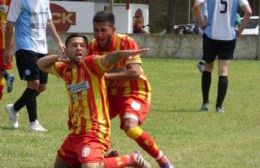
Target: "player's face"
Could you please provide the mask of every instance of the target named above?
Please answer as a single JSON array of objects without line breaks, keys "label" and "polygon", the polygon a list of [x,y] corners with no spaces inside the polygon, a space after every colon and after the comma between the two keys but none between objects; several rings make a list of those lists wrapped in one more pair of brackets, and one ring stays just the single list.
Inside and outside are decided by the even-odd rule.
[{"label": "player's face", "polygon": [[107,49],[107,48],[112,40],[113,34],[115,32],[115,28],[111,23],[107,22],[95,22],[93,25],[94,31],[94,35],[96,40],[98,44],[101,49]]},{"label": "player's face", "polygon": [[67,49],[66,51],[68,56],[72,62],[78,62],[86,55],[87,51],[87,45],[85,41],[82,37],[75,37],[71,39],[70,40],[68,44]]}]

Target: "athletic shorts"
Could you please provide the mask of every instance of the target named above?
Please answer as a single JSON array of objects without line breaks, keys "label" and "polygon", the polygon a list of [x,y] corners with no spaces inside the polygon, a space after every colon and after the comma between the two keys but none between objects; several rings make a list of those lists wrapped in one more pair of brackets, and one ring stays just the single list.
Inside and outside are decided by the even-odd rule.
[{"label": "athletic shorts", "polygon": [[221,40],[215,40],[210,38],[205,34],[203,34],[203,60],[207,63],[212,63],[216,58],[218,55],[218,59],[225,60],[232,60],[233,58],[234,51],[236,46],[236,39],[234,40],[225,41]]},{"label": "athletic shorts", "polygon": [[12,67],[12,60],[10,61],[11,63],[10,64],[6,64],[6,66],[3,61],[4,49],[0,49],[0,70],[11,69]]},{"label": "athletic shorts", "polygon": [[40,82],[40,84],[46,84],[48,79],[48,74],[40,70],[37,65],[37,61],[38,59],[43,57],[47,55],[43,54],[40,54],[33,51],[25,50],[18,50],[15,54],[16,58],[16,62],[18,70],[19,75],[21,80],[31,81],[35,80],[39,80]]},{"label": "athletic shorts", "polygon": [[61,147],[60,148],[57,152],[57,153],[62,160],[65,161],[68,167],[81,167],[81,164],[90,163],[99,163],[104,161],[104,145],[100,143],[98,139],[85,135],[72,135],[70,134],[65,140]]},{"label": "athletic shorts", "polygon": [[147,101],[142,100],[135,97],[131,97],[131,96],[126,98],[122,97],[113,96],[109,95],[108,97],[110,108],[109,113],[110,111],[110,117],[111,119],[115,117],[119,114],[121,122],[120,128],[121,127],[122,129],[123,123],[125,118],[130,118],[134,119],[138,121],[140,126],[143,123],[149,112],[150,107],[150,103]]}]

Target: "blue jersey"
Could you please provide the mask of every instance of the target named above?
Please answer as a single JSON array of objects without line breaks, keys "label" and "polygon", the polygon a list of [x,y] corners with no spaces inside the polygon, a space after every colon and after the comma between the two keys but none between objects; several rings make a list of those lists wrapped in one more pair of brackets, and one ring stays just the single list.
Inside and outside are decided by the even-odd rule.
[{"label": "blue jersey", "polygon": [[203,3],[207,2],[208,20],[208,24],[204,31],[206,35],[212,39],[221,40],[233,40],[236,38],[235,25],[235,20],[236,14],[238,11],[239,7],[246,5],[249,5],[248,0],[195,0],[202,3]]},{"label": "blue jersey", "polygon": [[48,50],[47,47],[46,30],[48,21],[51,19],[51,16],[49,4],[49,0],[12,0],[7,20],[11,22],[15,22],[15,50],[23,49],[32,51],[43,54],[46,54]]}]

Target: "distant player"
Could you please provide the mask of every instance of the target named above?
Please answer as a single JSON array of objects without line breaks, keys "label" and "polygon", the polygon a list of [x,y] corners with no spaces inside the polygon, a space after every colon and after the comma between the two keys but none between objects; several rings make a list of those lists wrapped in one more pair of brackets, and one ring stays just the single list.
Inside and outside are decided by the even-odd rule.
[{"label": "distant player", "polygon": [[27,81],[23,94],[12,104],[6,105],[6,110],[8,113],[11,127],[15,129],[19,127],[18,116],[18,112],[24,107],[26,107],[29,118],[29,131],[47,131],[39,122],[37,114],[37,98],[39,94],[45,90],[47,82],[48,74],[41,72],[36,64],[37,59],[46,55],[48,51],[47,40],[47,31],[52,36],[62,52],[64,53],[65,47],[56,31],[56,30],[52,21],[52,15],[49,7],[50,5],[48,0],[13,0],[11,4],[7,19],[5,43],[4,59],[5,63],[9,63],[13,53],[13,38],[15,38],[15,53],[17,69],[21,80]]},{"label": "distant player", "polygon": [[[151,87],[147,78],[141,66],[142,61],[139,54],[138,54],[131,57],[125,58],[113,66],[105,76],[107,82],[108,92],[108,97],[110,105],[110,117],[113,118],[119,115],[121,122],[120,126],[127,136],[134,141],[150,155],[156,160],[160,168],[172,168],[173,166],[167,157],[157,145],[152,137],[144,130],[140,127],[146,118],[150,109],[151,91]],[[93,21],[93,26],[95,39],[92,40],[89,44],[89,51],[88,55],[102,55],[113,51],[138,49],[138,46],[132,38],[126,35],[116,33],[114,14],[102,11],[95,14]]]},{"label": "distant player", "polygon": [[134,152],[128,155],[124,155],[116,157],[104,158],[104,152],[108,150],[110,145],[110,123],[108,103],[104,78],[104,73],[114,64],[125,57],[138,54],[146,50],[120,51],[111,53],[101,56],[97,56],[85,57],[87,50],[87,38],[80,34],[71,34],[65,42],[67,49],[65,56],[60,56],[54,55],[41,58],[38,62],[38,65],[42,71],[51,73],[63,79],[66,85],[66,90],[69,97],[69,117],[68,124],[70,131],[70,133],[58,151],[55,163],[55,168],[73,167],[74,168],[80,167],[85,168],[122,168],[126,166],[130,166],[142,168],[149,168],[150,166],[142,157],[138,152]]},{"label": "distant player", "polygon": [[[200,111],[209,111],[209,93],[211,82],[211,75],[216,57],[218,57],[218,72],[219,76],[216,106],[216,112],[220,113],[224,113],[223,104],[226,94],[228,86],[228,67],[230,62],[233,58],[233,56],[236,44],[236,38],[241,35],[249,20],[250,16],[252,12],[248,0],[196,0],[194,6],[194,15],[197,22],[200,27],[204,30],[203,39],[203,60],[205,61],[204,70],[202,74],[202,81],[201,79],[202,87],[203,102]],[[235,18],[239,7],[243,10],[244,14],[244,18],[240,25],[235,29]],[[208,21],[206,25],[203,21],[200,10],[203,3],[207,2],[208,14]]]},{"label": "distant player", "polygon": [[11,0],[0,0],[0,30],[1,28],[0,37],[0,100],[1,100],[3,95],[4,87],[5,80],[6,80],[7,86],[7,93],[8,93],[12,92],[13,88],[14,76],[8,73],[7,70],[12,68],[12,61],[9,62],[9,64],[4,64],[3,60],[3,56],[5,47],[5,31],[7,15],[8,13]]}]

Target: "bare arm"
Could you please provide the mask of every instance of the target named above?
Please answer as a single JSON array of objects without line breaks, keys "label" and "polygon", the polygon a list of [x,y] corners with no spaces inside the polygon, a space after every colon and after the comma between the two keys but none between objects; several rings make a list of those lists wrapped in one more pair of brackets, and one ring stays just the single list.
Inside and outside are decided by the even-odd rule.
[{"label": "bare arm", "polygon": [[129,80],[133,80],[138,79],[141,74],[141,70],[142,72],[140,64],[130,64],[128,65],[127,66],[126,70],[123,70],[119,72],[111,72],[105,73],[105,78],[108,79],[116,79],[114,80],[118,79]]},{"label": "bare arm", "polygon": [[202,4],[203,3],[199,2],[196,1],[193,7],[195,20],[196,22],[202,30],[204,30],[207,23],[207,22],[204,23],[202,18],[201,17],[201,8]]},{"label": "bare arm", "polygon": [[246,27],[249,21],[251,14],[252,16],[252,11],[250,6],[243,6],[242,9],[244,13],[244,16],[242,21],[240,25],[236,31],[237,31],[237,36],[240,36],[242,32]]},{"label": "bare arm", "polygon": [[59,36],[54,25],[52,20],[49,20],[48,22],[47,31],[53,38],[57,44],[59,48],[63,55],[65,52],[66,48]]},{"label": "bare arm", "polygon": [[51,55],[47,56],[40,58],[37,62],[38,67],[43,71],[47,73],[50,73],[53,65],[54,65],[55,62],[59,61],[59,56],[57,55]]},{"label": "bare arm", "polygon": [[[102,57],[101,62],[102,65],[106,67],[110,67],[122,59],[123,59],[129,56],[133,56],[149,50],[150,49],[140,49],[138,50],[127,50],[115,51],[108,54]],[[108,79],[131,79],[139,77],[140,73],[141,73],[141,69],[139,64],[131,64],[127,66],[125,71],[114,73],[106,73],[105,76]]]},{"label": "bare arm", "polygon": [[5,44],[4,59],[4,64],[6,64],[10,63],[13,52],[12,49],[13,51],[13,46],[14,30],[14,24],[16,23],[12,22],[9,22],[8,20],[6,27],[5,32],[6,30],[5,35]]}]

